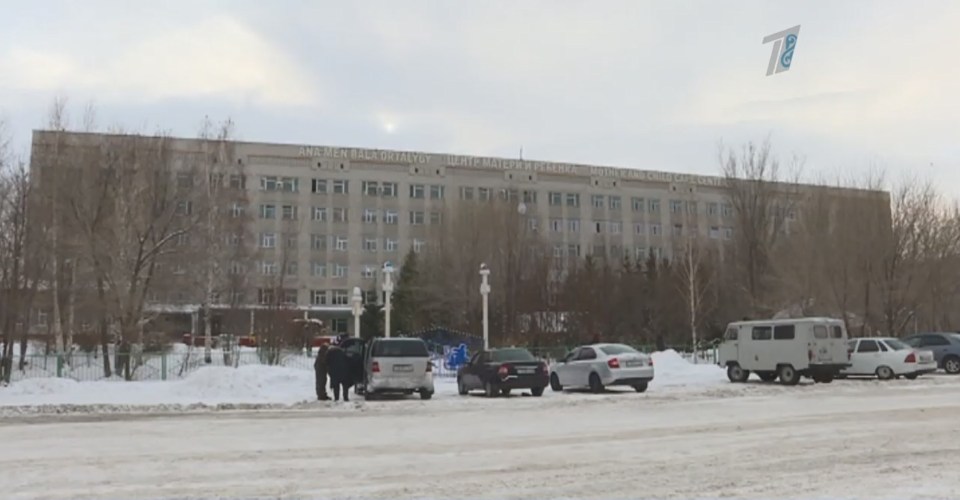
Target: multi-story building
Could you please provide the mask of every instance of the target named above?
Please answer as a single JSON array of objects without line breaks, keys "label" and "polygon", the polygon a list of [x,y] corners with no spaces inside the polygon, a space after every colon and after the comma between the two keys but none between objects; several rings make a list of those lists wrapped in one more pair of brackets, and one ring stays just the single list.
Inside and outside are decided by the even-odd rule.
[{"label": "multi-story building", "polygon": [[[263,283],[277,275],[289,276],[282,288],[283,302],[329,321],[336,332],[352,329],[350,298],[354,286],[366,291],[377,289],[384,261],[400,262],[407,251],[423,249],[431,225],[443,224],[444,207],[456,202],[480,202],[498,199],[518,204],[530,228],[544,236],[555,257],[598,256],[614,258],[669,254],[677,237],[693,230],[705,238],[728,241],[734,234],[733,210],[725,198],[722,178],[709,176],[553,162],[389,150],[237,142],[231,143],[232,159],[244,174],[234,187],[246,190],[247,207],[234,207],[250,215],[250,230],[258,250],[255,263],[247,263],[255,276],[245,300],[254,308],[276,298]],[[177,139],[172,142],[175,152],[188,155],[202,149],[199,140]],[[180,294],[178,298],[153,297],[158,303],[193,302],[189,295]],[[49,140],[48,132],[34,133],[34,147]]]}]

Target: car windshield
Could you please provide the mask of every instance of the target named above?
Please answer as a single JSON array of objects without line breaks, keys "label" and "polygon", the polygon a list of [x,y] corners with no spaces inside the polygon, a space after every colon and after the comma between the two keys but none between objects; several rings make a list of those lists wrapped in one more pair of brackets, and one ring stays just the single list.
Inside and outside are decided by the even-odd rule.
[{"label": "car windshield", "polygon": [[491,359],[495,362],[512,362],[535,361],[536,359],[528,350],[519,348],[513,349],[504,349],[493,351],[491,353]]},{"label": "car windshield", "polygon": [[392,340],[383,340],[375,343],[373,347],[372,357],[428,357],[429,355],[424,343],[420,341]]},{"label": "car windshield", "polygon": [[885,344],[889,347],[894,350],[908,350],[912,348],[905,343],[897,339],[882,339]]},{"label": "car windshield", "polygon": [[629,354],[640,353],[637,350],[627,345],[616,344],[614,345],[606,345],[599,348],[603,353],[609,356],[614,355],[624,354],[631,353]]}]

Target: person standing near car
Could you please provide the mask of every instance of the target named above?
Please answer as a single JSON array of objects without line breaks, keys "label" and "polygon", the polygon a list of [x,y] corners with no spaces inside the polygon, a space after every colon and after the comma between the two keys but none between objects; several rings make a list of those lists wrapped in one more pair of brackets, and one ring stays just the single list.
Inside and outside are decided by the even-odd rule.
[{"label": "person standing near car", "polygon": [[315,379],[316,391],[318,400],[325,401],[330,399],[326,391],[327,381],[327,373],[328,369],[327,364],[327,355],[329,351],[329,347],[327,344],[323,344],[319,347],[317,357],[314,364],[315,374]]}]

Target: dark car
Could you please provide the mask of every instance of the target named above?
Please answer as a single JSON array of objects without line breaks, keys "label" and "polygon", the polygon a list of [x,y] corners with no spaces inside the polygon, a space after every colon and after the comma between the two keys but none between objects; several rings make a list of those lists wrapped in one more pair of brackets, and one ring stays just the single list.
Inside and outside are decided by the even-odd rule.
[{"label": "dark car", "polygon": [[467,364],[459,369],[457,374],[458,390],[461,395],[467,395],[469,391],[482,389],[487,397],[493,397],[501,394],[507,395],[514,389],[529,389],[534,397],[540,397],[549,383],[549,369],[546,362],[538,359],[526,349],[511,347],[478,352]]},{"label": "dark car", "polygon": [[903,339],[903,341],[912,347],[932,351],[934,355],[938,367],[942,369],[949,374],[960,374],[960,333],[926,333],[910,336]]}]

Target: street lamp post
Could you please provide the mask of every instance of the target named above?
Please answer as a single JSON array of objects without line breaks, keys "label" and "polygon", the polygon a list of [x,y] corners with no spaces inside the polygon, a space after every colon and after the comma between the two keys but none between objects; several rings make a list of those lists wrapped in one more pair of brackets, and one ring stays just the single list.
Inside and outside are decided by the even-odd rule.
[{"label": "street lamp post", "polygon": [[363,300],[362,293],[359,287],[353,287],[352,304],[352,311],[354,318],[354,336],[358,338],[360,337],[360,318],[363,311],[363,305],[362,307]]},{"label": "street lamp post", "polygon": [[384,301],[384,309],[385,319],[384,323],[385,329],[385,337],[390,339],[391,333],[391,322],[390,324],[392,306],[391,304],[392,294],[394,286],[392,280],[392,274],[394,270],[392,265],[389,261],[383,264],[384,281],[382,287],[385,296]]},{"label": "street lamp post", "polygon": [[484,350],[489,350],[489,321],[488,298],[490,291],[490,287],[488,281],[488,277],[490,272],[485,263],[482,263],[479,272],[482,281],[480,287],[480,291],[482,298],[483,322],[483,346]]}]

